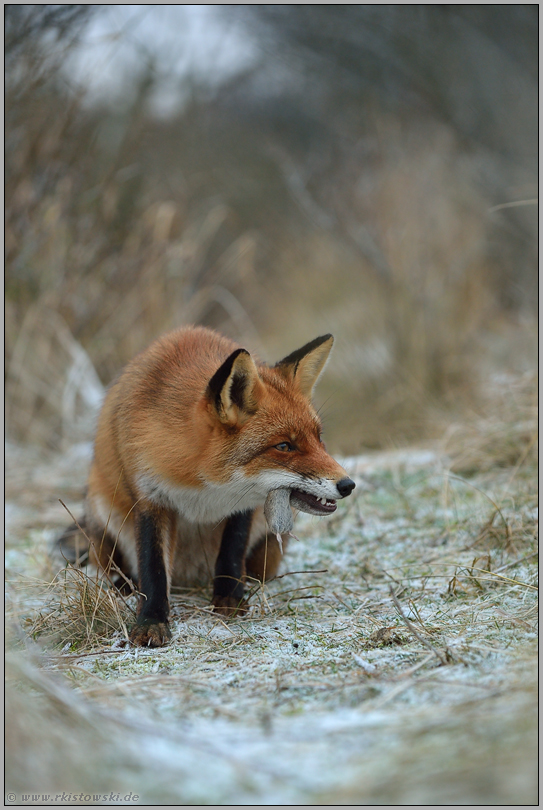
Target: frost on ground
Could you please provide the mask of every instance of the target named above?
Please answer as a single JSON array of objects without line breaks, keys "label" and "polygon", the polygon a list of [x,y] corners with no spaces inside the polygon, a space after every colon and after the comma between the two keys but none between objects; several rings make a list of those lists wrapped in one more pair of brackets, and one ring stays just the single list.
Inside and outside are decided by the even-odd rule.
[{"label": "frost on ground", "polygon": [[135,599],[123,602],[102,584],[75,572],[56,578],[46,549],[70,519],[58,499],[78,516],[88,461],[88,447],[79,446],[61,456],[45,458],[17,448],[8,448],[7,511],[8,625],[13,644],[8,657],[7,791],[30,794],[84,794],[76,803],[102,803],[139,804],[434,804],[536,805],[536,698],[537,522],[535,469],[520,457],[517,466],[497,467],[465,477],[450,472],[445,457],[429,451],[386,453],[345,462],[358,487],[330,519],[299,515],[279,577],[265,587],[252,584],[250,617],[226,622],[209,609],[210,591],[176,591],[173,597],[173,642],[167,649],[145,650],[128,647],[125,636]]}]

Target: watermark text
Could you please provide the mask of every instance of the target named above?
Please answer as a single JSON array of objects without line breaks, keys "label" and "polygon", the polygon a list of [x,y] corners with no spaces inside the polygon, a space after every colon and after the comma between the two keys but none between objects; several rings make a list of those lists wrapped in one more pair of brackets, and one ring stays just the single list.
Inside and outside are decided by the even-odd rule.
[{"label": "watermark text", "polygon": [[65,804],[81,803],[85,802],[95,804],[99,802],[104,804],[138,802],[140,798],[139,794],[118,792],[102,793],[73,793],[69,792],[53,793],[25,793],[17,794],[9,791],[6,795],[6,804],[24,803],[34,804],[38,803],[43,804],[49,803],[56,804]]}]

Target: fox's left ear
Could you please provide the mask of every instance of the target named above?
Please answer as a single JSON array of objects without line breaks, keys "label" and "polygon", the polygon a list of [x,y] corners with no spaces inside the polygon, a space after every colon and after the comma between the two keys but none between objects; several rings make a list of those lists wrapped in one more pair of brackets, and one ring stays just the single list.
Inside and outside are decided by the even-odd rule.
[{"label": "fox's left ear", "polygon": [[317,381],[324,368],[331,351],[334,339],[331,333],[317,338],[292,353],[276,364],[275,368],[289,379],[295,380],[304,395],[310,397]]},{"label": "fox's left ear", "polygon": [[262,384],[255,364],[249,353],[244,349],[237,349],[227,358],[208,383],[206,395],[214,408],[221,422],[231,425],[242,425],[258,408],[258,402],[262,388]]}]

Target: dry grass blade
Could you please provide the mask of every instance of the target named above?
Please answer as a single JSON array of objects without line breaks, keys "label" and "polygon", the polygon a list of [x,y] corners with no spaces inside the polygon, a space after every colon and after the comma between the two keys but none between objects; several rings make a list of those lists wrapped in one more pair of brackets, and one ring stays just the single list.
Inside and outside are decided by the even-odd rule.
[{"label": "dry grass blade", "polygon": [[389,590],[392,599],[402,620],[408,629],[415,638],[436,656],[442,666],[448,663],[447,655],[438,650],[429,642],[420,635],[413,625],[405,615],[398,599],[391,586]]},{"label": "dry grass blade", "polygon": [[[110,571],[114,570],[116,574],[123,579],[125,583],[133,589],[133,585],[131,581],[113,560],[113,551],[110,562],[107,570],[100,569],[96,574],[96,581],[101,577],[105,577],[112,588],[116,588],[110,575]],[[83,528],[63,501],[60,498],[59,501],[72,519],[79,530],[81,532],[95,552],[97,557],[100,558],[101,548],[97,550],[94,542],[87,534]],[[138,502],[131,507],[129,513],[125,517],[117,535],[113,549],[114,552],[118,539],[119,535],[129,514],[134,509]],[[118,590],[118,594],[125,603],[128,609],[135,613],[128,605],[124,596]],[[110,514],[103,533],[102,542],[104,540],[109,522]]]},{"label": "dry grass blade", "polygon": [[109,586],[103,578],[91,577],[84,571],[68,564],[54,579],[48,586],[49,595],[47,608],[42,609],[37,616],[29,622],[28,633],[32,638],[41,638],[48,644],[80,651],[94,648],[116,633],[128,641],[128,632],[127,627],[133,619],[133,611],[120,597],[117,590]]}]

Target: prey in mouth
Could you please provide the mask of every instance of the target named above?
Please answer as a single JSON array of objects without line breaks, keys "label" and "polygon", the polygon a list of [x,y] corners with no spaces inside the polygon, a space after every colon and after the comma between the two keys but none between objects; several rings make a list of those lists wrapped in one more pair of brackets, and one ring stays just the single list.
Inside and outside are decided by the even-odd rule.
[{"label": "prey in mouth", "polygon": [[[264,505],[264,512],[270,531],[276,534],[280,547],[281,543],[280,538],[282,534],[290,534],[293,527],[292,507],[306,513],[321,516],[332,514],[337,508],[336,500],[325,496],[319,496],[294,488],[283,488],[270,491]],[[339,497],[343,498],[350,494],[355,485],[351,479],[345,477],[336,485]]]}]

